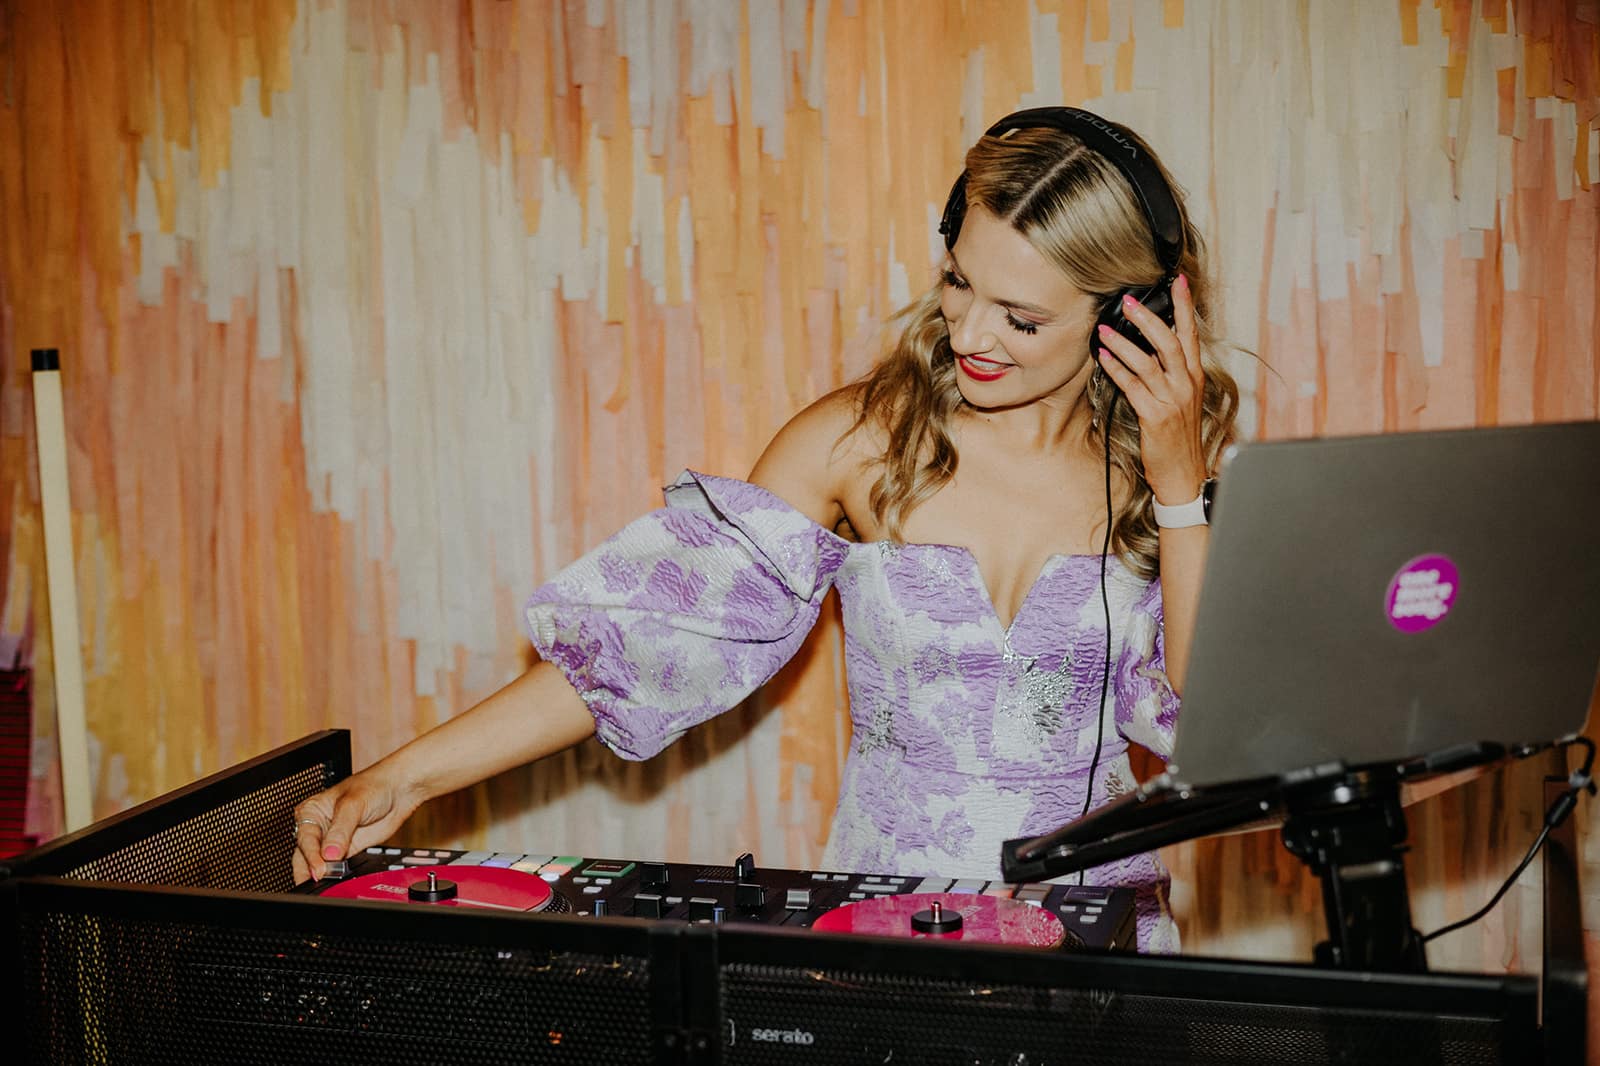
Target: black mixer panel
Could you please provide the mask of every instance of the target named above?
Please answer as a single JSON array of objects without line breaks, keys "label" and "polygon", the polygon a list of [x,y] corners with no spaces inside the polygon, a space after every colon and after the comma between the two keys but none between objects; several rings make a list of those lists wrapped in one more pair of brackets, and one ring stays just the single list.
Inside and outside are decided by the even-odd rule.
[{"label": "black mixer panel", "polygon": [[[1063,948],[1135,949],[1134,891],[1128,888],[1044,883],[1009,884],[998,881],[758,867],[752,854],[739,855],[731,865],[706,865],[560,855],[374,846],[345,863],[334,864],[329,878],[302,890],[358,898],[424,902],[452,898],[455,879],[508,882],[514,887],[480,906],[597,916],[714,923],[739,923],[808,928],[831,911],[865,902],[934,894],[945,900],[966,895],[994,897],[1009,908],[1038,907],[1061,921]],[[490,876],[492,871],[514,871],[542,881]],[[456,905],[471,906],[470,893],[463,892]]]}]

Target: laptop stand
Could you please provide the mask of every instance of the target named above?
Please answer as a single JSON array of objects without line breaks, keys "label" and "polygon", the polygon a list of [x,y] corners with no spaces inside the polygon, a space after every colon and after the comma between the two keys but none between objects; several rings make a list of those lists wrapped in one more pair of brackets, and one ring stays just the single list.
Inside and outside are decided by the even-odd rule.
[{"label": "laptop stand", "polygon": [[[1404,864],[1407,830],[1400,797],[1400,784],[1497,761],[1507,755],[1502,745],[1487,743],[1464,746],[1401,763],[1354,769],[1335,763],[1279,777],[1190,789],[1166,774],[1045,836],[1007,841],[1002,850],[1002,874],[1007,881],[1038,880],[1064,875],[1167,845],[1264,821],[1281,821],[1284,844],[1320,879],[1329,938],[1315,946],[1315,962],[1335,968],[1425,973],[1427,966],[1422,940],[1412,924]],[[1515,751],[1520,758],[1542,748]]]}]

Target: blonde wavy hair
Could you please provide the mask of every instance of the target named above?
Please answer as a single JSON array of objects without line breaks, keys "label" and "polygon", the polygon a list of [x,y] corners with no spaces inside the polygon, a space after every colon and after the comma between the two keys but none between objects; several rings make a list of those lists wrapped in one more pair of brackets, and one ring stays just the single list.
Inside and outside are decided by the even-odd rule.
[{"label": "blonde wavy hair", "polygon": [[[1150,224],[1128,181],[1115,166],[1072,134],[1051,128],[1028,128],[981,138],[966,154],[968,210],[977,205],[1011,224],[1078,289],[1110,303],[1125,289],[1153,285],[1163,277]],[[941,303],[942,280],[893,318],[904,324],[893,347],[857,387],[858,415],[847,436],[872,422],[884,433],[884,451],[875,462],[880,472],[868,496],[872,513],[891,540],[902,541],[906,517],[952,478],[960,461],[950,428],[963,403]],[[1138,418],[1130,403],[1096,364],[1086,395],[1093,414],[1091,440],[1101,448],[1109,437],[1110,461],[1131,491],[1112,521],[1112,549],[1137,573],[1148,579],[1158,573],[1158,536],[1152,508],[1153,494],[1142,471]],[[1215,359],[1210,279],[1203,240],[1190,222],[1181,193],[1162,167],[1182,214],[1184,247],[1178,268],[1189,280],[1205,370],[1202,436],[1208,470],[1215,470],[1221,451],[1232,438],[1238,405],[1238,386]]]}]

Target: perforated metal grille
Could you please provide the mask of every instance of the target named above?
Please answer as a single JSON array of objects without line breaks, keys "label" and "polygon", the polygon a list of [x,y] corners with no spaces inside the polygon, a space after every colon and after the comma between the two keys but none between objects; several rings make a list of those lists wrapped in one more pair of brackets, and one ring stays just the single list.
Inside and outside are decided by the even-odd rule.
[{"label": "perforated metal grille", "polygon": [[285,892],[292,888],[293,807],[302,799],[324,788],[324,771],[320,765],[307,768],[74,868],[64,876],[76,879],[149,885],[198,887],[265,892]]},{"label": "perforated metal grille", "polygon": [[22,1005],[29,1062],[206,1063],[370,1062],[612,1064],[649,1063],[648,1001],[649,969],[644,958],[524,949],[501,950],[449,944],[217,927],[58,913],[31,913],[23,918],[24,967],[39,978],[27,984]]},{"label": "perforated metal grille", "polygon": [[722,968],[723,1062],[728,1066],[803,1063],[813,1066],[867,1062],[1016,1066],[1064,1062],[1147,1066],[1154,1061],[1211,1064],[1394,1064],[1398,1066],[1488,1064],[1514,1060],[1498,1023],[1480,1018],[1427,1018],[1390,1011],[1297,1007],[1118,993],[1105,990],[963,984],[951,981],[766,966],[730,965]]}]

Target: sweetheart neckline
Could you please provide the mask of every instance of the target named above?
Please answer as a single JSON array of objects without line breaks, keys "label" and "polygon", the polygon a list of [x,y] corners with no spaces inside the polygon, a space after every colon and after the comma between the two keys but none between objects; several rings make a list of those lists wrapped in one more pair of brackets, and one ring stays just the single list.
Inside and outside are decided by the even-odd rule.
[{"label": "sweetheart neckline", "polygon": [[[969,561],[978,581],[989,610],[989,616],[996,624],[1004,638],[1010,637],[1018,622],[1026,612],[1037,591],[1057,561],[1087,560],[1099,563],[1100,554],[1057,552],[1047,555],[1019,602],[1009,622],[1002,620],[988,581],[975,553],[965,545],[922,542],[867,541],[863,542],[845,542],[854,546],[871,547],[890,545],[899,550],[916,550],[920,549],[952,551],[963,556]],[[1124,565],[1115,554],[1107,554],[1106,559],[1108,570],[1114,564],[1120,568]]]}]

